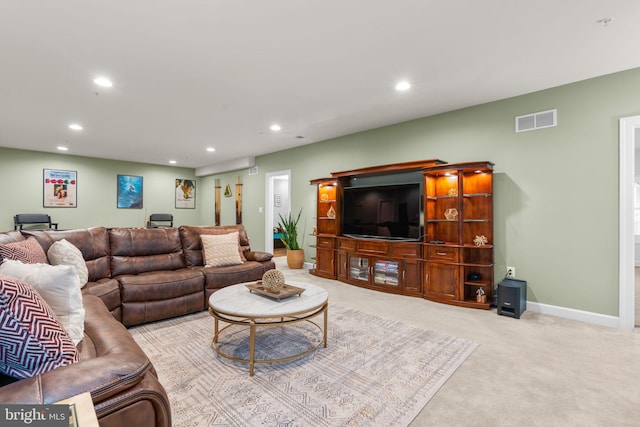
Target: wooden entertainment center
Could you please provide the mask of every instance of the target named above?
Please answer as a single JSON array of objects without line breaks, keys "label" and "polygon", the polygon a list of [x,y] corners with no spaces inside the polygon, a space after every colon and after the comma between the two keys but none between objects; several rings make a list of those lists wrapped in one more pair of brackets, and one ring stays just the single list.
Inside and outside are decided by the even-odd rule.
[{"label": "wooden entertainment center", "polygon": [[[476,308],[489,309],[493,299],[494,281],[493,212],[493,163],[488,161],[449,163],[434,159],[385,165],[332,173],[330,178],[313,179],[310,184],[317,186],[317,204],[315,268],[311,270],[311,274],[371,289],[423,298],[444,303]],[[356,234],[344,233],[345,191],[368,189],[372,196],[379,189],[384,192],[386,186],[401,191],[402,185],[392,186],[408,176],[420,179],[420,222],[412,221],[406,213],[406,204],[380,198],[375,201],[377,206],[364,213],[367,206],[363,198],[355,204],[354,212],[349,212],[349,227],[356,230]],[[362,225],[359,216],[368,217],[377,217],[377,223]],[[394,236],[390,229],[403,229],[398,234],[407,238]],[[377,235],[370,236],[364,232],[365,228]]]}]

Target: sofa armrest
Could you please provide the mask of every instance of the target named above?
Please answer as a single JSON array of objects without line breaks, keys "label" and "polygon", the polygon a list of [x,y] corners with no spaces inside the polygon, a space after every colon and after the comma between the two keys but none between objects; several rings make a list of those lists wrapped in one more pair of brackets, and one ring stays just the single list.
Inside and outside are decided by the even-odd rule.
[{"label": "sofa armrest", "polygon": [[245,252],[245,256],[248,261],[253,261],[262,262],[271,260],[273,256],[273,254],[265,252],[259,251],[247,251],[249,252]]},{"label": "sofa armrest", "polygon": [[7,404],[29,403],[34,404],[50,404],[87,391],[91,393],[94,403],[98,403],[131,388],[141,381],[145,373],[151,369],[151,365],[147,358],[136,354],[121,353],[104,357],[99,357],[58,368],[46,373],[12,383],[0,388],[0,402]]}]

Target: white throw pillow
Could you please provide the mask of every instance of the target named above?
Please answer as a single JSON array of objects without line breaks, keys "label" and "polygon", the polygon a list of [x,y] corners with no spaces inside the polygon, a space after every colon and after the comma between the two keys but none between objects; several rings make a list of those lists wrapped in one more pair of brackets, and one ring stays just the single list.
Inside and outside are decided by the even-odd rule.
[{"label": "white throw pillow", "polygon": [[24,264],[19,261],[11,260],[5,260],[0,266],[0,274],[14,277],[32,286],[49,305],[62,325],[76,345],[84,338],[84,322],[85,314],[78,276],[74,267],[66,265],[53,266],[48,264]]},{"label": "white throw pillow", "polygon": [[53,243],[47,252],[47,256],[50,264],[55,265],[70,265],[75,268],[79,277],[81,287],[85,286],[88,280],[88,268],[81,252],[77,247],[65,239],[63,239]]},{"label": "white throw pillow", "polygon": [[201,235],[202,244],[204,256],[204,263],[206,267],[219,267],[223,266],[243,264],[238,250],[239,234],[237,231],[232,233],[217,235]]}]

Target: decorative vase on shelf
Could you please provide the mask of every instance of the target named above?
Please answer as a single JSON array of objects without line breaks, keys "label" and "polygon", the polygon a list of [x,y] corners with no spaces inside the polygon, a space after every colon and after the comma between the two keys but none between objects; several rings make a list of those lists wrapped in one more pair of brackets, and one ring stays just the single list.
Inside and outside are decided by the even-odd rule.
[{"label": "decorative vase on shelf", "polygon": [[483,235],[476,235],[473,241],[476,246],[483,246],[487,244],[488,243],[488,239]]},{"label": "decorative vase on shelf", "polygon": [[336,213],[332,206],[331,205],[327,213],[327,217],[331,219],[335,219],[336,217]]},{"label": "decorative vase on shelf", "polygon": [[457,217],[458,213],[457,209],[453,208],[450,208],[445,211],[444,215],[447,220],[452,221]]}]

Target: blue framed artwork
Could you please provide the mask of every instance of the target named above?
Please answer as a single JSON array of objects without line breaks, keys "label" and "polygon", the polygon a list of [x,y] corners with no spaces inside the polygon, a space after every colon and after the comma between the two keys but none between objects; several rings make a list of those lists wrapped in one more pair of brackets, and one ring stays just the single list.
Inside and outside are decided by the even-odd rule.
[{"label": "blue framed artwork", "polygon": [[117,208],[130,209],[141,209],[143,206],[143,177],[139,176],[123,175],[117,175]]}]

